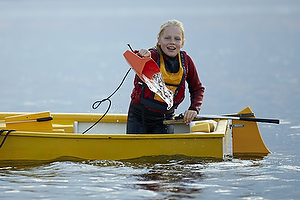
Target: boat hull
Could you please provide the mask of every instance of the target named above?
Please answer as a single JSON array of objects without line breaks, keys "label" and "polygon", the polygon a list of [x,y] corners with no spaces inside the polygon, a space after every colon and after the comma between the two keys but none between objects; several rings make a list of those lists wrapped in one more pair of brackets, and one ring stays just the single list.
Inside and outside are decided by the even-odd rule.
[{"label": "boat hull", "polygon": [[[68,134],[42,133],[18,132],[10,133],[0,151],[0,161],[17,160],[55,160],[64,157],[70,157],[78,159],[93,160],[118,160],[135,158],[145,156],[170,155],[181,155],[197,157],[206,157],[223,158],[223,140],[224,134],[212,133],[214,134],[205,133],[201,134],[197,133],[189,134],[176,134],[168,135],[164,134],[154,135],[90,135]],[[5,138],[3,133],[0,137],[1,142]]]},{"label": "boat hull", "polygon": [[[44,112],[42,113],[29,114],[19,113],[0,113],[0,120],[5,121],[6,125],[0,125],[0,164],[8,161],[49,161],[60,160],[64,158],[75,160],[124,160],[137,158],[147,156],[170,156],[177,155],[207,158],[216,158],[221,159],[227,155],[267,155],[270,151],[266,147],[262,139],[256,122],[252,122],[237,121],[226,119],[214,119],[215,128],[212,128],[208,122],[197,122],[191,127],[181,124],[174,124],[175,134],[125,134],[126,128],[127,115],[121,114],[108,114],[95,126],[87,132],[84,131],[93,125],[98,119],[103,118],[101,114],[52,113],[50,118],[50,112]],[[251,109],[247,107],[240,113],[252,113]],[[37,120],[32,119],[32,116],[38,117]],[[53,119],[50,121],[44,121],[44,119]],[[237,124],[242,126],[235,127]]]}]

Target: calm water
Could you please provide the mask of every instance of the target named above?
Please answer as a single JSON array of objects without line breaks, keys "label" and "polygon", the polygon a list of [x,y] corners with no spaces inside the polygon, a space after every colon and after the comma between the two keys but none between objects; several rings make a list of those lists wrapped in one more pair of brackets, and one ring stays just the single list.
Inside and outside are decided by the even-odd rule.
[{"label": "calm water", "polygon": [[[227,159],[221,162],[179,157],[160,157],[126,161],[113,161],[58,162],[30,165],[20,165],[0,168],[0,199],[83,199],[88,198],[101,199],[246,199],[299,199],[300,173],[299,147],[300,139],[300,85],[299,81],[300,41],[300,1],[219,1],[192,1],[188,3],[181,1],[164,2],[154,1],[144,3],[137,1],[32,1],[0,1],[0,61],[1,83],[0,111],[23,111],[36,112],[48,110],[52,112],[105,112],[106,104],[97,110],[91,108],[92,102],[107,97],[117,87],[128,68],[122,54],[126,49],[129,42],[134,49],[152,47],[155,43],[158,30],[161,23],[169,19],[178,19],[184,23],[186,31],[186,43],[183,49],[187,51],[196,64],[201,80],[206,88],[202,114],[220,114],[237,112],[247,106],[251,107],[258,117],[281,119],[281,125],[260,124],[262,136],[272,154],[260,160]],[[132,71],[121,88],[111,99],[113,103],[110,113],[127,113],[134,75]],[[188,97],[176,113],[182,113],[189,103]]]}]

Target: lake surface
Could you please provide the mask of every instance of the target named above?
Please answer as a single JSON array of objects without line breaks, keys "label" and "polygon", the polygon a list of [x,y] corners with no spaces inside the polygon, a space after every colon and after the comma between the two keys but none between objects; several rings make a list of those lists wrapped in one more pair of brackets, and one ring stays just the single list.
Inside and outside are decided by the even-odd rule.
[{"label": "lake surface", "polygon": [[[160,24],[169,19],[178,19],[184,23],[186,34],[186,43],[183,48],[194,60],[201,80],[206,89],[201,114],[215,114],[236,113],[248,105],[260,118],[277,118],[281,120],[281,125],[260,124],[259,126],[265,143],[272,153],[262,159],[246,160],[235,158],[226,159],[221,162],[181,157],[158,157],[127,161],[108,161],[58,162],[30,165],[20,165],[0,168],[0,199],[7,199],[151,199],[299,199],[300,173],[300,105],[300,61],[300,1],[281,1],[188,1],[153,1],[149,2],[133,1],[82,1],[0,1],[0,68],[1,78],[0,112],[38,112],[48,110],[52,112],[80,112],[103,113],[108,105],[103,105],[95,111],[91,107],[94,101],[108,97],[119,84],[129,67],[122,55],[128,49],[127,42],[135,49],[152,47],[156,42],[156,37]],[[110,113],[127,113],[133,82],[134,74],[132,70],[121,88],[111,99],[113,104]],[[188,93],[185,102],[178,108],[177,113],[182,113],[189,105]]]}]

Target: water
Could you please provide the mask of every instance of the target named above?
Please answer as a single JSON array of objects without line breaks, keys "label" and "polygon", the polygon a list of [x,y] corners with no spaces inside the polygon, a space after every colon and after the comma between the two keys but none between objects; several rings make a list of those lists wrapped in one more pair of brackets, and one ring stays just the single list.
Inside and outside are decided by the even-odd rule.
[{"label": "water", "polygon": [[161,73],[160,72],[153,75],[152,79],[150,79],[143,75],[143,79],[151,91],[155,93],[161,97],[168,106],[167,105],[167,110],[169,110],[172,108],[173,104],[174,93],[166,87],[164,80]]},{"label": "water", "polygon": [[62,162],[55,162],[37,166],[5,168],[1,169],[1,191],[0,198],[5,199],[16,198],[29,199],[83,199],[87,198],[130,199],[220,199],[296,199],[299,195],[299,166],[295,166],[296,161],[292,161],[294,157],[286,158],[280,154],[275,153],[262,160],[248,160],[232,159],[221,162],[183,158],[161,158],[142,160],[134,160],[130,162],[108,161]]},{"label": "water", "polygon": [[[156,42],[156,37],[160,24],[169,19],[178,19],[185,25],[186,35],[184,48],[196,64],[200,78],[206,88],[201,114],[224,114],[237,112],[248,106],[261,118],[280,118],[281,125],[259,124],[264,141],[272,153],[262,159],[246,160],[235,158],[222,161],[199,160],[194,158],[170,157],[151,158],[129,161],[105,161],[57,162],[0,167],[0,199],[104,199],[290,199],[299,199],[299,177],[300,109],[299,58],[300,39],[300,1],[221,1],[173,2],[172,3],[159,1],[150,2],[125,1],[4,1],[0,1],[0,54],[1,90],[0,111],[10,111],[38,112],[48,110],[52,112],[103,112],[107,109],[103,105],[96,111],[90,107],[95,100],[106,98],[115,89],[128,69],[128,66],[122,55],[125,51],[129,42],[134,49],[152,47]],[[127,113],[133,82],[134,73],[131,73],[121,88],[112,98],[113,106],[109,113]],[[178,108],[177,113],[183,112],[189,105],[188,95],[184,103]]]}]

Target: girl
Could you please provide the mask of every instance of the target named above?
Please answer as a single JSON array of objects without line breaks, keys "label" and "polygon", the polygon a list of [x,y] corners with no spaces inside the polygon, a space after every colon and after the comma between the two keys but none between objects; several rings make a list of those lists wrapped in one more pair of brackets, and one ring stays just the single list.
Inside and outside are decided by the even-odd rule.
[{"label": "girl", "polygon": [[203,98],[204,88],[200,81],[194,64],[192,60],[185,51],[181,51],[185,41],[184,38],[184,29],[182,23],[176,20],[170,20],[162,24],[159,31],[155,48],[148,49],[140,49],[138,54],[143,57],[150,57],[157,63],[159,67],[167,87],[174,92],[173,105],[171,109],[167,110],[167,104],[157,95],[150,90],[144,82],[136,75],[134,81],[134,88],[131,95],[131,101],[128,113],[127,128],[127,133],[130,134],[153,133],[174,133],[174,125],[164,125],[163,121],[167,119],[173,119],[174,113],[175,110],[184,99],[185,91],[185,80],[188,84],[191,102],[190,107],[184,112],[184,120],[186,124],[189,124],[199,112]]}]

